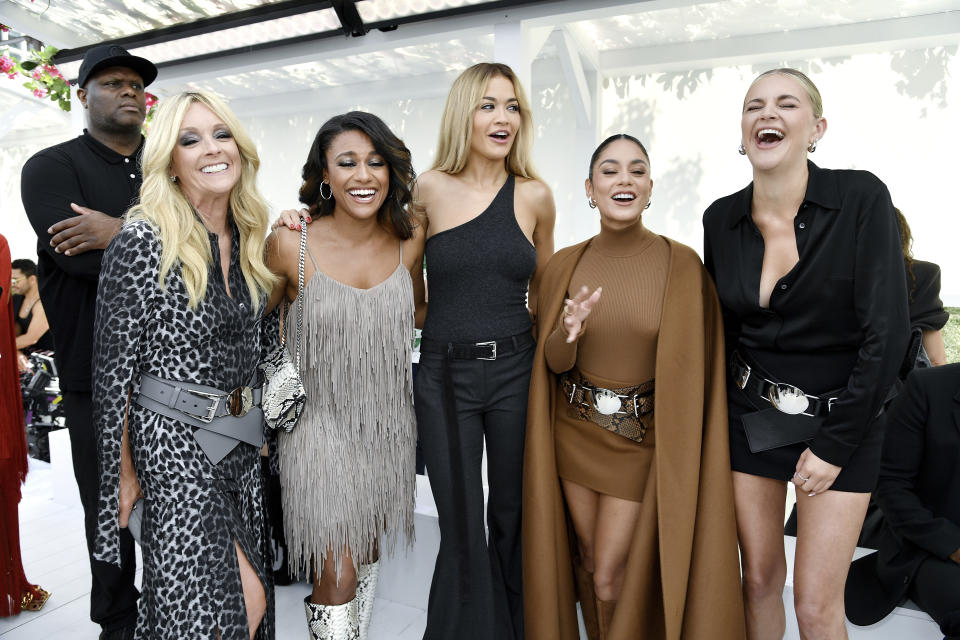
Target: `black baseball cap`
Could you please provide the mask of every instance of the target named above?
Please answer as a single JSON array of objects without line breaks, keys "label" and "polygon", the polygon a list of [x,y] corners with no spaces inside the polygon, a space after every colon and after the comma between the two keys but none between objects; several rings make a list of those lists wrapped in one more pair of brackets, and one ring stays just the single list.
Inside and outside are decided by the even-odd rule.
[{"label": "black baseball cap", "polygon": [[92,48],[86,52],[80,67],[78,75],[78,86],[83,88],[90,76],[103,69],[116,66],[127,67],[137,72],[143,80],[145,86],[151,84],[157,76],[158,71],[155,65],[147,59],[132,55],[125,49],[118,45],[101,45]]}]

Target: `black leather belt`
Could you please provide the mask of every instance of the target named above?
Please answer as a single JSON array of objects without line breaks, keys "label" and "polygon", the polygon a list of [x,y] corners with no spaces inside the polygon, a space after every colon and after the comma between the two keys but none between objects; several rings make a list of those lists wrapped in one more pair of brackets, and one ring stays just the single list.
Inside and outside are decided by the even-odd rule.
[{"label": "black leather belt", "polygon": [[420,340],[420,352],[446,356],[455,359],[495,360],[499,357],[504,356],[524,350],[534,345],[535,341],[531,334],[529,332],[506,338],[495,340],[473,343],[459,343],[445,342],[424,337]]},{"label": "black leather belt", "polygon": [[[824,417],[828,415],[834,403],[838,399],[836,395],[826,394],[822,397],[808,394],[791,384],[778,382],[765,378],[753,367],[744,361],[739,353],[735,352],[729,363],[729,372],[737,386],[744,391],[758,396],[783,413],[794,415],[800,414],[809,416]],[[842,388],[832,393],[839,394]]]}]

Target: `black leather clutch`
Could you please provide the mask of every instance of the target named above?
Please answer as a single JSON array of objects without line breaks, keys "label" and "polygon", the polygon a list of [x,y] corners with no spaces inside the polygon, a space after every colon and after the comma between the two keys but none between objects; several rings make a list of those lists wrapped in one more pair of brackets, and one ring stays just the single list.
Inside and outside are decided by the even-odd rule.
[{"label": "black leather clutch", "polygon": [[810,440],[815,437],[823,421],[823,417],[816,417],[799,414],[793,415],[784,413],[775,408],[769,408],[760,411],[744,414],[741,419],[751,452],[755,453]]}]

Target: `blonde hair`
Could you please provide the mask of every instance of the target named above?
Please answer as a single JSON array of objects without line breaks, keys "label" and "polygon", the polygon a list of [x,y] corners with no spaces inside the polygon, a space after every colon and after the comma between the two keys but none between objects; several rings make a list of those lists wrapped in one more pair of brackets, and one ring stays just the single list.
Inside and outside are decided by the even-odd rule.
[{"label": "blonde hair", "polygon": [[468,68],[454,81],[447,98],[441,121],[436,157],[432,168],[450,174],[457,174],[464,170],[469,156],[473,126],[473,116],[478,107],[490,80],[495,77],[504,77],[512,83],[519,107],[521,121],[518,134],[506,159],[506,169],[512,174],[527,178],[540,179],[532,166],[531,153],[534,131],[530,106],[522,86],[511,68],[503,63],[479,63]]},{"label": "blonde hair", "polygon": [[811,79],[801,71],[791,68],[777,68],[763,72],[754,79],[750,86],[751,87],[764,77],[775,74],[791,77],[799,82],[807,95],[811,103],[814,117],[818,119],[822,117],[823,111],[822,97],[818,89]]},{"label": "blonde hair", "polygon": [[239,149],[241,161],[240,178],[230,193],[230,211],[239,232],[240,266],[249,291],[254,312],[259,310],[262,296],[269,293],[277,277],[264,264],[264,253],[268,223],[268,206],[256,187],[256,175],[260,161],[254,143],[224,101],[210,93],[197,91],[181,93],[161,101],[144,148],[142,159],[143,179],[139,202],[127,214],[127,220],[145,219],[156,231],[160,239],[162,250],[158,277],[161,288],[165,288],[166,275],[179,264],[192,309],[205,299],[209,267],[213,260],[208,233],[178,184],[171,181],[169,172],[185,112],[194,104],[204,105],[228,127]]}]

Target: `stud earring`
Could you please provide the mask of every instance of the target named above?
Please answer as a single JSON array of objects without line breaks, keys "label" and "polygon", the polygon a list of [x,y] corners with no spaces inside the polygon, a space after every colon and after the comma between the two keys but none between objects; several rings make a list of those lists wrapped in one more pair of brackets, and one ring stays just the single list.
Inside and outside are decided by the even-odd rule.
[{"label": "stud earring", "polygon": [[597,207],[597,201],[591,198],[589,199],[588,200],[588,204],[591,209],[596,209]]},{"label": "stud earring", "polygon": [[[320,186],[319,193],[320,197],[324,200],[330,200],[332,197],[332,189],[327,181],[322,181]],[[328,191],[327,195],[324,195],[323,188],[325,185],[328,187]]]},{"label": "stud earring", "polygon": [[648,200],[644,207],[645,210],[650,208],[652,201],[653,200]]},{"label": "stud earring", "polygon": [[177,177],[174,175],[170,175],[169,177],[171,182],[174,183],[178,182],[177,181]]},{"label": "stud earring", "polygon": [[807,146],[808,152],[812,153],[816,151],[818,139],[815,139]]},{"label": "stud earring", "polygon": [[738,153],[741,155],[746,155],[746,152],[742,143],[741,143],[738,148]]}]

